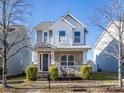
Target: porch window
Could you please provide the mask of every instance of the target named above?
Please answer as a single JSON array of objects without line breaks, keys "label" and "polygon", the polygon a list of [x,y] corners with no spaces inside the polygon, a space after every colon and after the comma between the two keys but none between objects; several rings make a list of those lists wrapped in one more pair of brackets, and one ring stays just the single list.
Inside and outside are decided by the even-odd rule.
[{"label": "porch window", "polygon": [[74,32],[74,43],[80,43],[80,32]]},{"label": "porch window", "polygon": [[61,58],[61,65],[64,66],[68,66],[66,67],[70,66],[73,66],[74,64],[74,56],[72,55],[62,55]]},{"label": "porch window", "polygon": [[68,55],[68,64],[69,66],[74,65],[74,56],[72,55]]},{"label": "porch window", "polygon": [[62,65],[66,66],[67,64],[67,57],[68,56],[65,55],[61,56],[61,65]]},{"label": "porch window", "polygon": [[59,42],[65,42],[65,31],[60,31],[59,34]]}]

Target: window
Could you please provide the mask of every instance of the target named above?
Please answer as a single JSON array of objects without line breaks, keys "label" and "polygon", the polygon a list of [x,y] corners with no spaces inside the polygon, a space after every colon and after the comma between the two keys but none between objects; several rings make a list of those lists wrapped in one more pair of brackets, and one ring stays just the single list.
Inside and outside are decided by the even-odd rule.
[{"label": "window", "polygon": [[37,31],[37,42],[40,43],[42,42],[42,31]]},{"label": "window", "polygon": [[49,37],[51,38],[53,34],[52,31],[49,31]]},{"label": "window", "polygon": [[49,40],[50,42],[48,43],[51,43],[53,34],[52,30],[50,30],[49,33]]},{"label": "window", "polygon": [[61,56],[61,65],[62,65],[66,66],[67,64],[67,57],[68,56],[65,55]]},{"label": "window", "polygon": [[80,32],[74,32],[74,43],[80,43]]},{"label": "window", "polygon": [[48,36],[47,32],[44,32],[44,42],[47,42],[47,34]]},{"label": "window", "polygon": [[59,42],[65,42],[65,31],[60,31],[59,34]]},{"label": "window", "polygon": [[61,58],[61,65],[64,66],[73,66],[74,64],[74,56],[72,55],[62,55]]},{"label": "window", "polygon": [[73,55],[69,55],[68,58],[68,65],[74,65],[74,56]]}]

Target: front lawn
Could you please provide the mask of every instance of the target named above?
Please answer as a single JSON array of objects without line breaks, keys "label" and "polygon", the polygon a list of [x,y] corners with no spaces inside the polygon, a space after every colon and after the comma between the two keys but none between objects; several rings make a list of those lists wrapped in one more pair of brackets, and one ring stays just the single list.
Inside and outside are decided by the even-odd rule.
[{"label": "front lawn", "polygon": [[97,73],[92,73],[92,78],[96,80],[117,80],[117,73],[111,73],[99,72],[95,72]]},{"label": "front lawn", "polygon": [[[66,93],[67,92],[95,92],[102,91],[100,92],[109,91],[107,92],[114,90],[112,91],[117,91],[113,89],[116,89],[117,83],[117,74],[115,73],[108,73],[98,72],[96,73],[92,73],[92,76],[93,80],[78,80],[70,81],[72,80],[67,81],[69,80],[61,81],[51,81],[51,88],[49,91],[49,85],[48,81],[27,81],[25,77],[25,75],[10,77],[8,79],[8,85],[11,86],[9,89],[5,90],[7,92],[20,92],[18,91],[31,92],[33,91],[38,92],[44,92],[42,93],[48,92],[46,93],[51,92],[57,92],[57,93],[61,92],[61,91]],[[16,81],[17,81],[21,83],[14,82]],[[20,81],[25,81],[23,82]]]},{"label": "front lawn", "polygon": [[25,80],[26,79],[26,75],[24,74],[18,74],[20,75],[10,76],[9,75],[8,80]]}]

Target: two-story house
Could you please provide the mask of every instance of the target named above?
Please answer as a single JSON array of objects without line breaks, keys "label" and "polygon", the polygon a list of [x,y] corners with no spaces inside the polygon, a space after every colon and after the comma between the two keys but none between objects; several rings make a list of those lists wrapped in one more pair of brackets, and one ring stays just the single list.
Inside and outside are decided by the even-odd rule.
[{"label": "two-story house", "polygon": [[[103,32],[98,39],[94,45],[93,47],[94,63],[95,61],[94,65],[96,65],[96,70],[94,71],[110,72],[118,72],[118,59],[117,61],[118,55],[118,42],[117,44],[118,36],[118,31],[119,33],[118,29],[119,31],[118,26],[119,28],[120,24],[118,21],[112,21],[114,22],[110,22],[107,27],[107,29],[106,27],[107,31],[103,31]],[[124,66],[121,67],[122,72],[124,72]],[[124,62],[124,59],[122,59],[122,66]],[[122,41],[124,42],[123,40],[124,40],[124,37],[123,39]],[[122,44],[124,45],[124,43]],[[123,52],[123,49],[122,50]]]},{"label": "two-story house", "polygon": [[[8,51],[7,55],[10,56],[14,54],[15,54],[17,55],[12,56],[7,62],[7,75],[10,76],[24,73],[27,66],[28,65],[32,64],[31,63],[31,59],[32,55],[31,54],[32,50],[29,48],[23,48],[22,50],[21,48],[26,45],[29,45],[30,47],[30,40],[28,39],[29,37],[28,32],[30,31],[23,25],[11,25],[8,31],[8,35],[7,40],[8,44],[12,47],[9,47],[9,51]],[[2,65],[3,61],[2,63],[3,59],[0,51],[0,67],[2,67],[3,63]],[[3,48],[3,44],[0,40],[0,50],[1,52]],[[2,39],[2,32],[0,29],[0,39]],[[17,53],[16,52],[20,49],[21,49],[21,50]],[[22,39],[26,38],[25,39],[25,40]]]},{"label": "two-story house", "polygon": [[70,72],[70,71],[79,72],[80,66],[80,65],[85,64],[87,64],[87,52],[90,48],[86,45],[86,39],[87,29],[85,25],[84,25],[70,13],[67,13],[67,14],[59,18],[57,21],[53,22],[42,22],[34,27],[37,33],[37,43],[35,47],[35,51],[37,55],[37,59],[39,70],[39,72],[48,71],[49,66],[52,65],[57,65],[59,68],[59,72],[65,71]]}]

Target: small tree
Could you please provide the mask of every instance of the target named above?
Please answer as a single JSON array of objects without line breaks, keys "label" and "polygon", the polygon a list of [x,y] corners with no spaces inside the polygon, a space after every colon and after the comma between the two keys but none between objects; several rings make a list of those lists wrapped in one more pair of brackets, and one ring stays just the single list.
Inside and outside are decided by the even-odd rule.
[{"label": "small tree", "polygon": [[[28,39],[27,34],[28,33],[26,33],[22,31],[18,32],[14,31],[14,29],[12,27],[13,23],[14,25],[18,25],[16,24],[23,21],[24,23],[25,19],[25,15],[30,14],[27,11],[27,10],[30,5],[28,1],[29,0],[0,0],[0,15],[1,13],[0,20],[0,42],[2,46],[2,50],[0,50],[0,54],[2,55],[3,61],[3,87],[6,87],[7,86],[6,82],[7,68],[7,64],[8,60],[14,56],[18,53],[23,49],[29,47],[26,42],[28,42],[29,37]],[[20,36],[21,33],[21,38]],[[18,46],[20,47],[15,47]],[[13,40],[10,40],[11,39]]]},{"label": "small tree", "polygon": [[[96,12],[95,16],[91,17],[91,19],[90,19],[92,24],[99,28],[103,30],[113,39],[115,43],[111,46],[114,49],[111,52],[103,51],[103,53],[107,53],[106,54],[111,56],[117,59],[118,61],[118,86],[121,87],[122,85],[122,70],[121,72],[122,64],[122,60],[124,57],[123,42],[124,44],[123,40],[124,40],[123,38],[124,34],[124,1],[122,0],[113,0],[112,4],[103,6],[102,8],[99,8],[96,10],[97,14]],[[113,32],[108,29],[109,27],[106,28],[106,25],[109,24],[109,26],[113,25],[115,30],[117,31]],[[109,37],[108,40],[110,39]],[[105,41],[104,44],[106,43]]]}]

